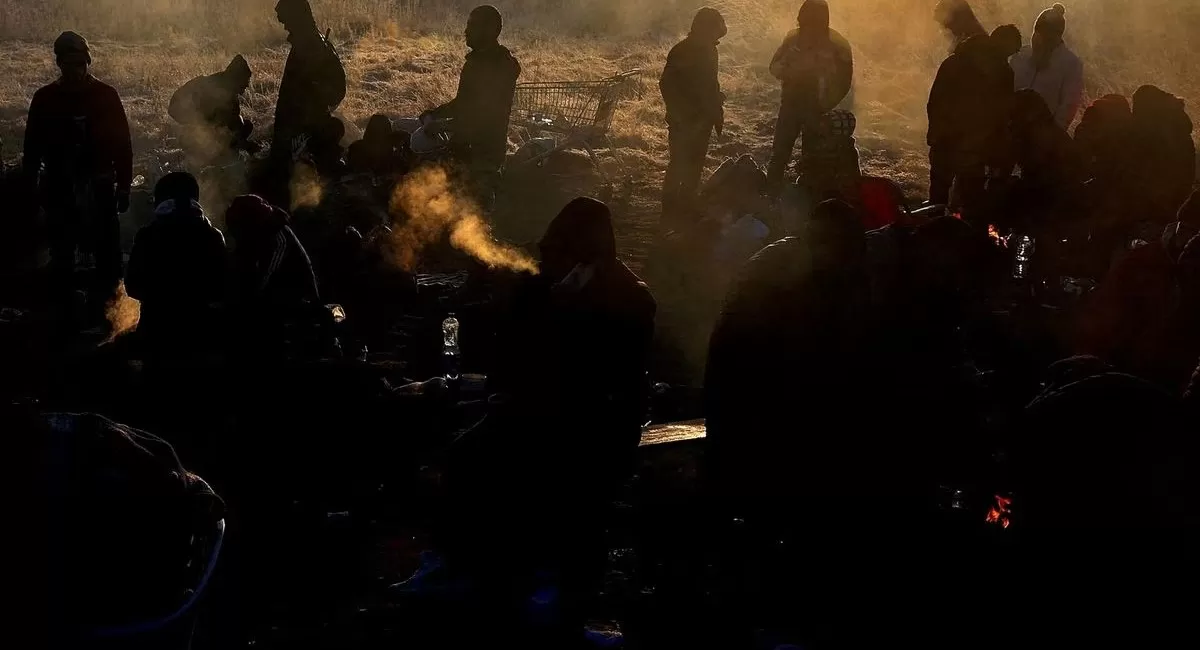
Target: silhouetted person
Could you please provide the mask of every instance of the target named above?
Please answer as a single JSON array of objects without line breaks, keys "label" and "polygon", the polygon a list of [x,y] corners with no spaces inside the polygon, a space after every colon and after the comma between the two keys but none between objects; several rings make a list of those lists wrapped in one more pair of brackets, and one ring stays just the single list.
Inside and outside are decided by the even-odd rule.
[{"label": "silhouetted person", "polygon": [[51,265],[57,291],[68,292],[73,283],[76,249],[92,252],[96,266],[91,295],[94,304],[101,306],[114,294],[122,274],[122,256],[118,215],[128,210],[132,177],[132,145],[127,117],[117,91],[90,75],[91,54],[87,41],[75,32],[65,32],[55,41],[54,52],[62,77],[37,91],[31,103],[26,127],[23,166],[27,182],[36,183],[48,217]]},{"label": "silhouetted person", "polygon": [[1031,44],[1013,57],[1011,62],[1015,77],[1015,90],[1034,89],[1045,101],[1060,128],[1066,130],[1072,123],[1083,104],[1084,80],[1082,62],[1063,41],[1066,26],[1065,9],[1062,4],[1056,4],[1040,14],[1035,23]]},{"label": "silhouetted person", "polygon": [[227,210],[226,223],[235,243],[233,256],[238,302],[243,305],[256,304],[278,311],[293,311],[298,305],[318,302],[317,286],[308,255],[290,227],[287,213],[264,202],[260,197],[249,195],[236,198]]},{"label": "silhouetted person", "polygon": [[[460,442],[450,478],[456,506],[449,538],[451,566],[458,561],[461,570],[527,584],[536,569],[545,569],[559,575],[564,621],[582,626],[581,603],[603,573],[605,515],[619,485],[631,473],[645,412],[645,375],[657,304],[646,286],[617,258],[610,209],[594,199],[578,198],[566,206],[548,228],[540,244],[542,263],[539,276],[527,280],[501,330],[499,349],[504,353],[492,384],[505,397],[484,423]],[[486,531],[504,527],[509,534],[485,542]]]},{"label": "silhouetted person", "polygon": [[1189,195],[1196,180],[1196,150],[1192,138],[1193,124],[1185,109],[1184,100],[1152,86],[1143,86],[1134,93],[1132,105],[1133,129],[1132,168],[1139,199],[1138,208],[1148,220],[1160,224],[1170,221]]},{"label": "silhouetted person", "polygon": [[341,60],[330,42],[320,34],[308,0],[280,0],[276,8],[277,17],[287,31],[291,47],[281,79],[275,117],[272,158],[280,164],[289,163],[294,152],[299,146],[299,138],[309,138],[309,147],[329,147],[321,138],[327,139],[332,131],[326,125],[346,95],[346,76]]},{"label": "silhouetted person", "polygon": [[1130,156],[1133,145],[1133,116],[1129,101],[1121,94],[1108,94],[1099,98],[1084,110],[1083,115],[1073,134],[1073,138],[1084,164],[1086,177],[1106,187],[1124,181],[1124,177],[1130,170]]},{"label": "silhouetted person", "polygon": [[503,27],[502,15],[494,6],[484,5],[471,10],[464,35],[470,49],[461,72],[457,94],[451,101],[428,112],[422,119],[452,120],[448,127],[453,134],[452,145],[470,171],[473,183],[483,195],[494,191],[493,185],[506,157],[508,127],[517,79],[521,72],[520,64],[507,48],[497,42]]},{"label": "silhouetted person", "polygon": [[951,53],[967,40],[974,37],[986,36],[987,32],[966,0],[939,0],[934,9],[934,20],[945,29],[951,39]]},{"label": "silhouetted person", "polygon": [[1047,216],[1070,218],[1077,215],[1064,213],[1074,210],[1074,201],[1078,199],[1082,186],[1084,172],[1082,162],[1071,138],[1057,123],[1049,108],[1035,90],[1025,89],[1014,94],[1012,117],[1010,124],[1014,159],[1021,172],[1017,187],[1021,207],[1019,211],[1029,215],[1031,211]]},{"label": "silhouetted person", "polygon": [[717,10],[705,7],[697,12],[687,37],[671,49],[659,84],[666,107],[666,115],[669,131],[670,161],[665,175],[662,203],[663,215],[666,220],[673,221],[684,215],[693,216],[697,208],[695,204],[711,135],[715,129],[718,135],[723,131],[725,95],[721,92],[718,76],[719,58],[717,47],[727,32],[725,21]]},{"label": "silhouetted person", "polygon": [[828,473],[853,462],[841,436],[803,426],[784,424],[798,417],[807,422],[836,422],[840,431],[860,431],[858,414],[834,408],[835,395],[860,394],[866,338],[868,287],[865,254],[865,238],[858,215],[842,201],[827,201],[818,205],[803,237],[789,237],[764,248],[745,265],[730,290],[711,338],[705,381],[705,412],[715,481],[731,516],[743,516],[757,526],[786,528],[821,513],[835,517],[840,510],[838,488],[845,487],[845,497],[863,484],[848,476],[827,483]]},{"label": "silhouetted person", "polygon": [[968,211],[975,207],[983,192],[987,167],[999,167],[1004,156],[1007,124],[1013,91],[1013,74],[1007,60],[1021,48],[1021,35],[1015,26],[1007,25],[996,29],[993,35],[973,36],[960,43],[940,67],[929,94],[927,143],[930,147],[930,203],[949,204],[952,185],[957,181],[960,200]]},{"label": "silhouetted person", "polygon": [[261,147],[248,139],[253,131],[253,123],[241,115],[241,101],[250,84],[252,73],[248,63],[242,55],[236,55],[224,71],[192,79],[174,93],[169,105],[168,114],[179,124],[196,130],[188,134],[191,148],[205,161],[218,160],[229,152],[244,151],[253,154]]},{"label": "silhouetted person", "polygon": [[404,171],[405,163],[402,142],[406,134],[394,131],[392,123],[386,115],[377,114],[372,116],[368,122],[363,138],[349,147],[346,161],[348,170],[352,173],[385,176]]},{"label": "silhouetted person", "polygon": [[777,190],[790,163],[797,138],[803,138],[807,148],[817,118],[836,107],[848,94],[853,81],[853,59],[850,45],[842,35],[829,27],[829,9],[825,0],[804,0],[798,12],[797,27],[790,32],[772,58],[769,70],[783,85],[782,99],[768,171],[768,184]]},{"label": "silhouetted person", "polygon": [[185,172],[174,172],[163,177],[155,186],[154,197],[156,205],[154,220],[138,232],[129,260],[125,286],[130,296],[141,302],[141,319],[138,325],[138,334],[151,356],[200,353],[212,339],[217,328],[216,304],[222,302],[227,285],[227,254],[224,236],[209,220],[199,202],[200,189],[196,179]]}]

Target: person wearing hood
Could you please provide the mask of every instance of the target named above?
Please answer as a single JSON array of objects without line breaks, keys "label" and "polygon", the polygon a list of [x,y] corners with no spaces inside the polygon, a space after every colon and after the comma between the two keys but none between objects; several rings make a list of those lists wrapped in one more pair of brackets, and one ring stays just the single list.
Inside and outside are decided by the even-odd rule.
[{"label": "person wearing hood", "polygon": [[1154,86],[1143,86],[1134,93],[1132,104],[1133,147],[1131,152],[1135,191],[1139,196],[1138,208],[1147,220],[1160,225],[1169,222],[1187,198],[1197,180],[1196,151],[1192,137],[1193,123],[1186,111],[1183,100]]},{"label": "person wearing hood", "polygon": [[239,53],[224,70],[215,74],[194,78],[175,92],[171,99],[168,110],[170,117],[180,125],[197,130],[192,134],[193,148],[205,161],[218,160],[230,152],[245,151],[252,154],[261,149],[259,145],[249,140],[254,124],[241,115],[241,101],[249,87],[252,75],[251,69],[245,58]]},{"label": "person wearing hood", "polygon": [[[488,385],[495,394],[487,419],[455,444],[447,476],[452,505],[443,533],[448,569],[474,576],[478,583],[528,583],[538,572],[558,576],[562,619],[580,635],[583,622],[581,603],[603,575],[607,513],[621,483],[631,475],[646,411],[646,374],[657,303],[644,283],[618,259],[610,209],[591,198],[576,198],[549,225],[539,245],[542,259],[538,276],[526,277],[498,331],[499,358]],[[499,539],[485,531],[508,530]]]},{"label": "person wearing hood", "polygon": [[[288,32],[288,41],[291,46],[280,83],[272,143],[272,159],[289,174],[293,155],[308,141],[317,141],[331,133],[327,125],[333,113],[346,97],[346,74],[339,56],[327,38],[320,33],[308,0],[279,0],[276,9],[277,18]],[[317,146],[330,147],[331,143],[318,143]]]},{"label": "person wearing hood", "polygon": [[706,7],[697,12],[687,37],[671,49],[659,85],[666,107],[666,114],[669,131],[670,160],[665,176],[662,203],[663,216],[666,221],[675,222],[682,215],[695,215],[697,195],[712,133],[721,134],[724,124],[724,98],[718,78],[719,56],[717,46],[728,31],[724,19],[717,10]]},{"label": "person wearing hood", "polygon": [[1011,63],[1013,70],[1016,90],[1033,89],[1042,97],[1053,115],[1056,123],[1065,131],[1070,127],[1083,104],[1084,84],[1084,64],[1063,41],[1066,29],[1065,6],[1057,3],[1041,13],[1035,23],[1031,44],[1013,57]]},{"label": "person wearing hood", "polygon": [[54,42],[54,51],[61,78],[37,91],[30,104],[25,133],[23,161],[24,177],[41,199],[48,218],[51,270],[57,292],[67,296],[73,286],[76,249],[90,250],[95,257],[96,267],[90,299],[93,306],[102,307],[116,292],[122,273],[119,215],[128,211],[133,174],[133,157],[130,130],[123,104],[116,90],[90,74],[92,59],[88,40],[75,32],[65,32]]},{"label": "person wearing hood", "polygon": [[[711,337],[705,379],[705,410],[713,481],[728,511],[721,516],[742,517],[758,526],[787,525],[787,519],[806,520],[792,514],[808,505],[817,511],[833,503],[821,479],[836,466],[848,469],[852,462],[847,448],[837,449],[840,436],[798,435],[796,428],[781,426],[794,416],[821,422],[835,420],[842,431],[860,431],[855,413],[830,412],[831,404],[843,403],[845,394],[861,394],[867,336],[864,329],[869,293],[866,260],[866,240],[859,218],[852,207],[836,199],[817,205],[802,237],[788,237],[763,249],[744,266],[726,296],[725,303]],[[855,486],[856,480],[846,476],[838,484]]]},{"label": "person wearing hood", "polygon": [[951,186],[957,181],[965,213],[974,209],[983,192],[987,168],[999,168],[1004,154],[1007,121],[1013,94],[1013,74],[1007,60],[1021,48],[1021,34],[1014,24],[997,27],[992,35],[972,36],[961,42],[939,68],[929,95],[927,142],[930,148],[930,203],[949,204]]},{"label": "person wearing hood", "polygon": [[934,9],[934,19],[947,33],[951,39],[951,52],[970,38],[987,36],[987,32],[966,0],[939,0]]},{"label": "person wearing hood", "polygon": [[490,5],[482,5],[470,11],[464,35],[469,51],[462,69],[456,96],[450,101],[425,113],[420,119],[424,124],[434,120],[448,120],[446,127],[453,133],[452,145],[472,173],[472,181],[483,194],[490,194],[507,154],[508,125],[513,104],[517,80],[521,73],[521,65],[507,48],[498,42],[504,24],[500,11]]},{"label": "person wearing hood", "polygon": [[768,183],[776,192],[781,187],[786,169],[791,161],[797,138],[803,138],[805,147],[810,145],[809,139],[815,137],[817,118],[838,106],[849,93],[853,79],[853,57],[849,43],[841,34],[830,28],[829,7],[825,0],[804,0],[797,15],[797,27],[788,34],[774,55],[769,67],[771,74],[782,82],[782,99],[774,137],[772,156],[768,166]]},{"label": "person wearing hood", "polygon": [[216,321],[216,305],[222,301],[226,287],[227,256],[224,235],[209,220],[199,202],[200,188],[194,176],[183,172],[173,172],[160,179],[154,189],[155,219],[138,232],[129,260],[125,282],[128,295],[141,302],[141,317],[137,333],[150,345],[154,354],[169,348],[183,351],[208,338]]},{"label": "person wearing hood", "polygon": [[288,214],[253,194],[235,198],[226,212],[226,225],[235,242],[232,259],[235,276],[235,304],[254,312],[263,312],[285,318],[304,312],[304,307],[320,303],[316,279],[309,256],[291,227]]}]

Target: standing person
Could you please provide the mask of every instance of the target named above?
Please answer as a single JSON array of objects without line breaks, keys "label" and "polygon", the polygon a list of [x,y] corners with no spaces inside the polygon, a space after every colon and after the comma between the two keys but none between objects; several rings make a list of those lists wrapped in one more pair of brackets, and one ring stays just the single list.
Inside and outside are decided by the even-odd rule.
[{"label": "standing person", "polygon": [[482,203],[489,203],[507,152],[508,125],[521,65],[509,50],[498,42],[503,26],[502,16],[494,6],[484,5],[474,8],[469,15],[465,31],[466,44],[470,49],[461,72],[457,94],[452,100],[421,115],[421,121],[426,124],[432,120],[450,120],[449,128],[453,133],[453,144],[461,160],[469,170],[472,183]]},{"label": "standing person", "polygon": [[835,108],[849,93],[853,77],[853,59],[849,43],[842,35],[830,28],[829,8],[825,0],[804,0],[798,12],[797,27],[790,32],[774,55],[770,65],[771,74],[782,82],[782,100],[775,133],[772,156],[768,168],[768,186],[778,192],[798,137],[804,137],[806,148],[815,131],[814,126],[819,116]]},{"label": "standing person", "polygon": [[1035,23],[1031,44],[1012,58],[1016,90],[1033,89],[1044,99],[1059,126],[1065,130],[1072,124],[1083,103],[1084,79],[1082,62],[1063,41],[1066,26],[1064,5],[1057,3],[1041,13]]},{"label": "standing person", "polygon": [[272,157],[277,164],[290,164],[291,157],[304,138],[314,141],[310,148],[327,148],[338,143],[321,143],[321,138],[335,132],[328,127],[333,113],[346,96],[346,77],[342,62],[331,44],[319,31],[308,0],[279,0],[276,10],[278,19],[288,32],[288,40],[291,46],[280,85],[275,117]]},{"label": "standing person", "polygon": [[239,53],[224,70],[215,74],[194,78],[175,92],[169,104],[168,112],[171,118],[180,125],[194,129],[189,135],[193,137],[192,148],[205,162],[223,157],[231,152],[246,151],[253,154],[261,147],[249,140],[254,124],[241,115],[241,101],[250,84],[252,72],[247,60]]},{"label": "standing person", "polygon": [[1197,164],[1195,144],[1192,138],[1194,124],[1185,109],[1184,100],[1154,86],[1147,85],[1137,89],[1132,98],[1132,151],[1132,176],[1136,180],[1135,191],[1138,196],[1138,208],[1144,218],[1158,224],[1164,224],[1172,220],[1179,208],[1188,198],[1197,179]]},{"label": "standing person", "polygon": [[1007,60],[1021,48],[1021,34],[1015,25],[997,27],[992,35],[974,36],[962,41],[940,67],[929,94],[927,142],[930,148],[930,203],[949,204],[951,187],[957,180],[964,207],[972,208],[983,192],[987,166],[997,166],[1001,157],[1013,92],[1013,73]]},{"label": "standing person", "polygon": [[91,251],[95,258],[96,270],[89,298],[93,307],[101,308],[114,295],[122,275],[119,214],[128,211],[132,178],[132,147],[128,119],[117,91],[89,74],[92,61],[87,40],[75,32],[64,32],[53,44],[61,78],[37,91],[30,105],[25,136],[23,164],[25,179],[38,186],[49,221],[51,266],[56,289],[66,295],[71,289],[77,247]]},{"label": "standing person", "polygon": [[987,36],[987,32],[966,0],[940,0],[934,8],[934,18],[948,33],[951,38],[951,53],[969,39],[975,37]]},{"label": "standing person", "polygon": [[719,57],[717,46],[728,30],[722,15],[715,9],[704,7],[695,15],[689,35],[670,50],[659,85],[665,103],[669,130],[670,161],[665,176],[662,203],[664,220],[673,222],[683,214],[694,213],[698,190],[712,132],[722,134],[724,122],[724,97],[718,79]]}]

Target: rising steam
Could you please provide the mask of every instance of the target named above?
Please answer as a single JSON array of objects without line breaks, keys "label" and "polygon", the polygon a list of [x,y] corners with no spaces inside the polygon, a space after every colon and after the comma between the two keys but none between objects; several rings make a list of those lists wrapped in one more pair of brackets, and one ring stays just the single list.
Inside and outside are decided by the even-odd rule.
[{"label": "rising steam", "polygon": [[445,171],[439,167],[424,167],[405,177],[394,190],[391,201],[391,213],[406,216],[408,220],[393,233],[391,251],[395,263],[407,271],[414,271],[419,265],[422,252],[425,248],[438,242],[448,233],[452,245],[491,268],[537,273],[536,262],[523,252],[496,241],[474,202],[454,190]]},{"label": "rising steam", "polygon": [[105,316],[110,326],[110,333],[107,342],[111,342],[118,337],[135,329],[139,323],[141,310],[139,301],[129,296],[126,290],[124,281],[121,281],[117,289],[117,293],[106,305]]},{"label": "rising steam", "polygon": [[295,163],[289,186],[290,202],[290,211],[294,211],[300,208],[311,208],[319,206],[324,195],[324,189],[319,175],[313,167],[305,163]]}]

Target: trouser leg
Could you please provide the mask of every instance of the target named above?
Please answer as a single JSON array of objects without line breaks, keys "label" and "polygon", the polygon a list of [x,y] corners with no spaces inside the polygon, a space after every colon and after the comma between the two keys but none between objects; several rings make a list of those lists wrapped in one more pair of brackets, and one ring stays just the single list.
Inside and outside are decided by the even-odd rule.
[{"label": "trouser leg", "polygon": [[667,221],[673,223],[689,217],[696,217],[698,192],[710,141],[710,130],[700,130],[704,127],[696,128],[672,127],[670,133],[670,161],[664,183],[663,202],[663,215]]},{"label": "trouser leg", "polygon": [[950,199],[950,192],[955,176],[953,152],[948,147],[935,145],[930,147],[929,155],[930,173],[929,202],[933,204],[948,204]]},{"label": "trouser leg", "polygon": [[103,183],[93,189],[93,204],[85,220],[84,245],[92,253],[95,264],[95,268],[89,292],[89,300],[94,305],[103,305],[115,296],[117,288],[123,274],[123,259],[121,245],[119,216],[116,211],[115,189],[111,184]]},{"label": "trouser leg", "polygon": [[782,184],[787,166],[792,160],[795,143],[801,132],[801,121],[795,112],[782,107],[777,122],[774,138],[772,155],[768,166],[767,177],[768,186],[777,190]]},{"label": "trouser leg", "polygon": [[47,221],[49,242],[50,268],[52,287],[57,299],[61,299],[70,294],[73,287],[78,237],[78,221],[73,210],[65,207],[47,208]]}]

